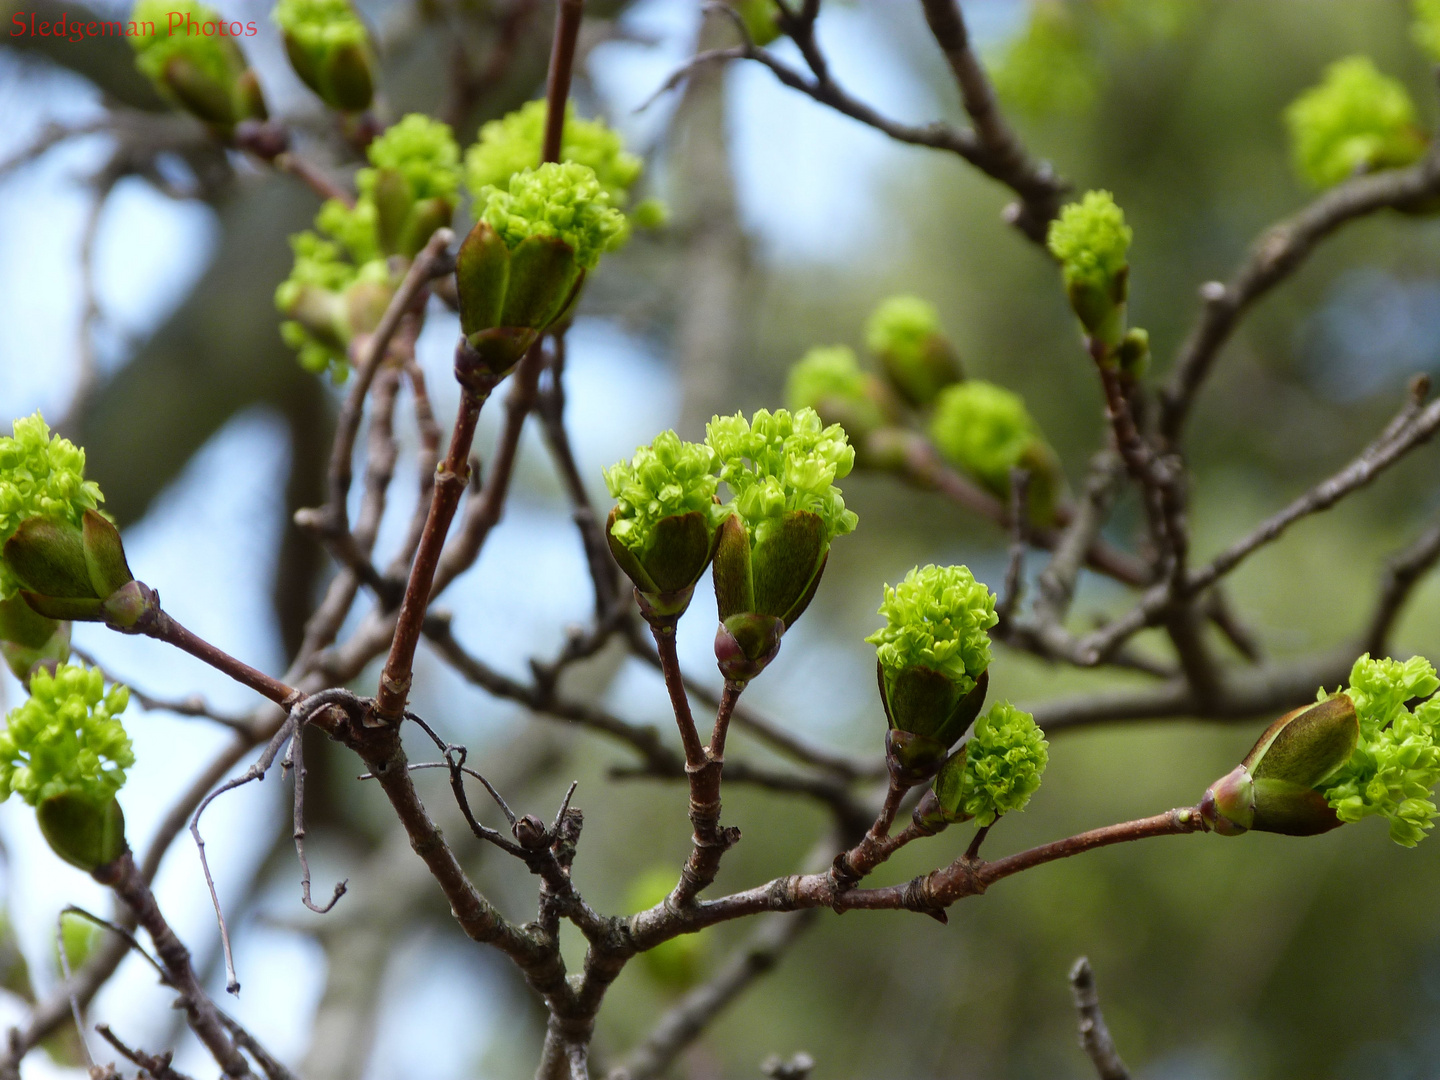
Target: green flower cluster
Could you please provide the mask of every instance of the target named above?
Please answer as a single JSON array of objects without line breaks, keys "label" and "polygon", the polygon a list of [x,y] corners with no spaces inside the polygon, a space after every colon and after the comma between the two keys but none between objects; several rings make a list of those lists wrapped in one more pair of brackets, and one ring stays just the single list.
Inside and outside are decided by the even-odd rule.
[{"label": "green flower cluster", "polygon": [[0,803],[14,794],[33,807],[60,794],[78,796],[92,804],[103,804],[112,799],[125,782],[125,770],[135,763],[130,741],[118,717],[128,705],[129,689],[116,684],[106,691],[101,671],[76,664],[60,665],[53,675],[42,667],[30,679],[30,698],[7,715],[5,728],[0,729]]},{"label": "green flower cluster", "polygon": [[[32,416],[14,420],[11,436],[0,436],[0,547],[10,538],[23,521],[33,517],[40,517],[78,527],[86,510],[95,509],[103,499],[98,484],[84,479],[85,452],[61,436],[53,435],[38,410]],[[0,559],[0,601],[15,596],[19,583]]]},{"label": "green flower cluster", "polygon": [[133,35],[129,40],[135,50],[137,67],[163,95],[227,135],[236,123],[247,118],[265,119],[266,109],[258,83],[233,37],[201,33],[203,25],[223,22],[219,13],[195,0],[137,0],[130,19],[138,24],[153,24],[154,32]]},{"label": "green flower cluster", "polygon": [[667,430],[656,437],[650,446],[639,448],[630,463],[617,463],[604,470],[604,478],[611,496],[617,500],[616,514],[610,528],[611,535],[641,558],[648,553],[656,540],[656,524],[667,517],[695,512],[703,513],[710,531],[717,527],[729,511],[716,503],[714,498],[718,485],[716,455],[709,446],[682,441],[674,431]]},{"label": "green flower cluster", "polygon": [[[352,286],[365,286],[352,297],[372,301],[362,305],[377,320],[389,298],[390,274],[385,261],[375,256],[358,264],[347,259],[341,246],[307,230],[289,238],[296,258],[290,276],[276,288],[275,300],[278,310],[293,317],[281,323],[281,335],[286,344],[298,351],[298,361],[306,370],[319,374],[328,370],[335,383],[343,382],[350,372],[347,347],[353,331],[350,299]],[[316,222],[336,224],[336,215],[328,214],[329,203]],[[338,224],[342,231],[355,219],[347,211]],[[343,212],[347,210],[339,203],[332,204]]]},{"label": "green flower cluster", "polygon": [[1004,493],[1009,489],[1011,469],[1019,464],[1026,453],[1039,437],[1037,428],[1020,396],[992,383],[972,379],[947,387],[939,396],[929,427],[930,437],[945,456],[993,490]]},{"label": "green flower cluster", "polygon": [[707,426],[707,444],[714,450],[721,467],[720,475],[734,495],[734,508],[755,544],[762,544],[780,527],[786,512],[801,511],[816,515],[821,521],[825,541],[853,531],[859,519],[847,508],[834,481],[850,474],[856,454],[839,425],[824,426],[814,409],[803,408],[795,412],[759,410],[748,423],[742,414],[714,418]]},{"label": "green flower cluster", "polygon": [[1440,61],[1440,0],[1414,0],[1412,7],[1415,18],[1411,28],[1412,40],[1434,61]]},{"label": "green flower cluster", "polygon": [[374,84],[368,32],[348,0],[279,0],[272,13],[273,20],[282,30],[289,59],[297,75],[331,107],[354,113],[368,107],[373,96]]},{"label": "green flower cluster", "polygon": [[531,236],[558,239],[572,249],[576,264],[583,270],[594,269],[603,253],[616,248],[624,241],[625,217],[614,208],[591,167],[575,163],[547,163],[512,176],[507,189],[488,189],[479,219],[490,226],[512,251]]},{"label": "green flower cluster", "polygon": [[786,394],[791,410],[812,409],[825,420],[841,424],[854,442],[871,432],[887,425],[890,419],[877,396],[875,379],[862,369],[853,350],[845,345],[812,348],[792,368],[788,377]]},{"label": "green flower cluster", "polygon": [[357,186],[362,199],[375,200],[377,178],[384,170],[394,170],[402,176],[409,186],[412,199],[417,201],[433,198],[453,199],[459,188],[461,177],[459,148],[448,125],[418,112],[407,115],[371,142],[366,152],[372,167],[357,172]]},{"label": "green flower cluster", "polygon": [[893,673],[920,665],[945,674],[967,692],[991,661],[989,629],[996,624],[995,597],[964,565],[940,567],[932,564],[910,570],[900,584],[886,587],[879,611],[888,623],[864,640],[877,646],[877,658],[882,668]]},{"label": "green flower cluster", "polygon": [[920,354],[932,336],[941,332],[938,314],[934,306],[921,298],[910,295],[898,295],[886,299],[873,312],[866,325],[866,338],[868,347],[877,354],[892,352],[919,361]]},{"label": "green flower cluster", "polygon": [[[464,162],[466,185],[477,199],[485,196],[487,187],[507,190],[514,175],[540,165],[547,105],[544,99],[531,101],[503,117],[483,124],[476,143],[466,151]],[[613,207],[624,208],[629,200],[629,192],[644,170],[641,158],[624,150],[622,137],[599,119],[588,120],[577,117],[573,103],[567,103],[559,160],[589,166]]]},{"label": "green flower cluster", "polygon": [[1067,285],[1080,283],[1104,290],[1127,267],[1128,251],[1133,235],[1111,193],[1103,190],[1087,192],[1079,203],[1069,204],[1063,208],[1058,219],[1051,223],[1047,239],[1049,250],[1062,264]]},{"label": "green flower cluster", "polygon": [[[1360,739],[1350,759],[1326,782],[1322,792],[1340,820],[1351,823],[1376,814],[1387,818],[1392,841],[1412,848],[1426,835],[1439,811],[1432,797],[1432,790],[1440,778],[1440,697],[1431,697],[1440,686],[1434,667],[1421,656],[1402,662],[1391,659],[1373,660],[1366,654],[1355,662],[1346,694],[1354,702],[1360,725]],[[1406,704],[1415,698],[1426,698],[1412,710]]]},{"label": "green flower cluster", "polygon": [[1048,761],[1048,744],[1031,715],[1005,702],[998,702],[974,723],[973,732],[964,749],[964,768],[958,796],[940,790],[939,780],[943,778],[950,784],[954,783],[945,770],[937,780],[937,794],[943,804],[953,801],[959,813],[974,820],[980,826],[991,825],[1001,814],[1022,811],[1039,786]]},{"label": "green flower cluster", "polygon": [[1316,187],[1327,187],[1341,182],[1358,172],[1406,166],[1416,161],[1424,154],[1426,142],[1418,127],[1414,105],[1403,84],[1380,73],[1368,57],[1354,56],[1337,61],[1327,68],[1322,82],[1301,95],[1285,110],[1284,117],[1290,133],[1295,166],[1303,178]]},{"label": "green flower cluster", "polygon": [[772,43],[781,36],[776,7],[778,0],[728,0],[739,15],[751,39],[755,45],[763,47]]}]

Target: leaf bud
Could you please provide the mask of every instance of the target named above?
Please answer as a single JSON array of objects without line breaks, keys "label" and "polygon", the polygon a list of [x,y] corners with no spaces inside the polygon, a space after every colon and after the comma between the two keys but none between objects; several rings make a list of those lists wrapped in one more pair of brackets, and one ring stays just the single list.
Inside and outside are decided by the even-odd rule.
[{"label": "leaf bud", "polygon": [[937,312],[933,305],[915,296],[899,295],[887,299],[878,306],[867,322],[866,332],[867,346],[880,360],[891,383],[903,398],[914,406],[929,405],[943,389],[962,380],[963,372],[955,349],[941,331]]},{"label": "leaf bud", "polygon": [[1124,331],[1125,309],[1128,293],[1128,250],[1133,234],[1109,191],[1089,191],[1080,202],[1067,205],[1050,225],[1047,241],[1050,252],[1061,262],[1068,299],[1075,313],[1088,335],[1112,349],[1120,344]]}]

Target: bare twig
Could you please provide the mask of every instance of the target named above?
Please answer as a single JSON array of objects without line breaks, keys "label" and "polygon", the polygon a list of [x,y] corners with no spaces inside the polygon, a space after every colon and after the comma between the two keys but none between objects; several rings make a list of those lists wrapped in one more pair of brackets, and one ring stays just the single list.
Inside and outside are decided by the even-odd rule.
[{"label": "bare twig", "polygon": [[1096,664],[1121,643],[1138,631],[1159,621],[1174,600],[1193,596],[1214,584],[1259,548],[1279,538],[1291,525],[1307,516],[1330,508],[1344,497],[1365,486],[1417,446],[1427,441],[1440,426],[1440,400],[1424,408],[1400,433],[1387,433],[1371,444],[1345,468],[1319,484],[1261,524],[1202,567],[1189,572],[1177,591],[1167,584],[1151,588],[1127,614],[1084,639],[1085,661]]},{"label": "bare twig", "polygon": [[1119,1055],[1104,1020],[1090,963],[1086,957],[1080,957],[1072,967],[1069,978],[1073,993],[1075,1007],[1079,1016],[1079,1034],[1081,1046],[1089,1057],[1100,1080],[1130,1080],[1130,1074]]},{"label": "bare twig", "polygon": [[1325,192],[1298,214],[1271,227],[1260,238],[1228,283],[1208,282],[1200,290],[1203,307],[1198,321],[1179,351],[1169,383],[1161,394],[1160,434],[1172,444],[1177,443],[1201,385],[1209,373],[1218,354],[1249,307],[1295,271],[1322,240],[1348,222],[1383,209],[1408,206],[1440,191],[1440,150],[1434,149],[1417,165],[1358,177]]},{"label": "bare twig", "polygon": [[131,1048],[119,1039],[106,1024],[98,1024],[95,1029],[111,1046],[127,1060],[141,1068],[149,1076],[157,1080],[191,1080],[188,1076],[173,1069],[170,1063],[173,1057],[173,1052],[167,1051],[159,1055],[152,1055],[142,1050]]},{"label": "bare twig", "polygon": [[728,1005],[775,967],[783,955],[814,923],[817,912],[768,916],[710,979],[693,989],[661,1017],[645,1040],[628,1054],[623,1064],[610,1072],[608,1080],[654,1080],[666,1071],[682,1051],[694,1041]]}]

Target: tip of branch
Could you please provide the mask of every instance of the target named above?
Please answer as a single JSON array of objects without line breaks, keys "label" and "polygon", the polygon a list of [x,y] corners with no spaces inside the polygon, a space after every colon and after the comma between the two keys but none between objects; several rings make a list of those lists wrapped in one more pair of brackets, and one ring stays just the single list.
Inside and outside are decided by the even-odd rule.
[{"label": "tip of branch", "polygon": [[1081,956],[1073,964],[1069,974],[1069,982],[1077,989],[1084,989],[1093,985],[1093,971],[1087,956]]}]

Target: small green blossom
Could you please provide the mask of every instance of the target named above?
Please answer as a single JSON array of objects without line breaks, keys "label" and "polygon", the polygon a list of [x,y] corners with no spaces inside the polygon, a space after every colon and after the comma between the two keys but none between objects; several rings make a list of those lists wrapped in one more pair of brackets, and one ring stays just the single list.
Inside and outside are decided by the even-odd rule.
[{"label": "small green blossom", "polygon": [[374,89],[374,65],[368,32],[348,0],[279,0],[271,16],[282,31],[288,55],[296,75],[328,105],[345,112],[357,112],[371,105]]},{"label": "small green blossom", "polygon": [[601,255],[624,241],[625,217],[610,205],[610,200],[590,167],[574,163],[547,163],[512,176],[507,190],[487,188],[480,218],[500,236],[511,251],[530,236],[554,237],[573,249],[576,263],[584,270],[594,269]]},{"label": "small green blossom", "polygon": [[1411,28],[1412,40],[1434,61],[1440,61],[1440,0],[1414,0],[1412,7],[1415,20]]},{"label": "small green blossom", "polygon": [[[508,190],[512,176],[540,165],[546,113],[546,102],[542,99],[531,101],[503,117],[483,124],[476,143],[466,151],[464,162],[466,186],[479,199],[489,187]],[[573,103],[568,103],[560,150],[560,161],[582,164],[593,170],[600,186],[610,198],[610,204],[618,209],[627,206],[630,190],[644,170],[640,157],[625,151],[622,138],[599,119],[588,120],[577,117]]]},{"label": "small green blossom", "polygon": [[279,0],[272,12],[272,18],[285,34],[307,49],[323,51],[342,45],[368,45],[368,32],[347,0]]},{"label": "small green blossom", "polygon": [[1333,186],[1358,172],[1400,167],[1417,161],[1425,152],[1425,141],[1418,128],[1414,104],[1403,84],[1380,73],[1367,56],[1354,56],[1334,62],[1326,70],[1323,81],[1300,96],[1285,110],[1284,118],[1289,129],[1295,168],[1305,180],[1317,187]]},{"label": "small green blossom", "polygon": [[204,34],[204,24],[215,26],[224,21],[216,11],[195,0],[137,0],[130,19],[140,25],[153,24],[154,33],[139,33],[129,39],[136,53],[136,65],[164,96],[226,132],[237,122],[248,117],[264,118],[266,111],[257,83],[232,35]]},{"label": "small green blossom", "polygon": [[[307,230],[289,238],[296,258],[290,276],[277,287],[274,300],[279,311],[288,315],[305,314],[305,322],[292,317],[281,324],[281,336],[290,347],[297,349],[300,366],[317,374],[329,371],[334,382],[343,382],[348,374],[349,306],[345,295],[355,286],[366,286],[386,294],[391,277],[384,259],[374,258],[359,265],[346,260],[340,246]],[[329,204],[322,208],[321,219],[326,221]],[[342,211],[346,210],[340,203],[332,203]]]},{"label": "small green blossom", "polygon": [[715,452],[705,445],[682,441],[674,431],[667,430],[656,437],[649,447],[639,447],[630,463],[619,462],[605,470],[604,477],[611,496],[617,500],[617,514],[610,531],[618,540],[640,557],[648,552],[655,538],[655,525],[664,518],[698,511],[706,515],[708,527],[713,530],[729,511],[713,501],[718,486]]},{"label": "small green blossom", "polygon": [[1038,438],[1038,430],[1019,395],[991,383],[973,379],[946,388],[939,397],[929,427],[931,438],[946,457],[995,491],[1005,492],[1009,490],[1011,468],[1019,465],[1026,452]]},{"label": "small green blossom", "polygon": [[968,567],[962,565],[941,567],[932,564],[910,570],[900,584],[884,588],[884,598],[878,612],[888,623],[864,640],[877,646],[877,657],[884,670],[894,673],[922,665],[945,674],[967,692],[991,661],[989,629],[997,623],[995,595],[975,579]]},{"label": "small green blossom", "polygon": [[821,518],[825,542],[854,530],[859,518],[845,506],[841,492],[833,483],[849,474],[854,464],[855,453],[839,425],[824,426],[813,409],[803,408],[792,414],[789,410],[759,410],[748,423],[740,413],[729,417],[714,417],[707,427],[707,442],[719,459],[722,477],[734,495],[734,507],[755,544],[764,543],[789,511],[806,511]]},{"label": "small green blossom", "polygon": [[4,728],[0,730],[0,803],[14,794],[33,807],[57,795],[76,795],[96,805],[110,801],[125,782],[125,770],[135,763],[131,743],[118,717],[128,705],[129,690],[118,684],[106,691],[101,671],[78,664],[63,664],[54,673],[38,668],[31,678],[29,700],[9,712]]},{"label": "small green blossom", "polygon": [[814,409],[826,419],[841,423],[853,439],[860,439],[869,432],[886,425],[889,420],[873,392],[873,380],[860,366],[853,350],[846,346],[813,347],[792,368],[787,381],[786,397],[791,410]]},{"label": "small green blossom", "polygon": [[966,746],[963,782],[958,808],[982,827],[992,824],[1001,814],[1022,811],[1039,786],[1048,761],[1048,744],[1031,715],[1005,702],[997,702],[975,722],[972,735]]},{"label": "small green blossom", "polygon": [[897,295],[884,300],[872,314],[866,325],[866,338],[868,347],[878,354],[889,352],[918,356],[932,335],[940,333],[938,313],[932,304],[912,295]]},{"label": "small green blossom", "polygon": [[[79,527],[86,510],[97,508],[103,497],[97,484],[84,479],[85,451],[58,435],[52,435],[39,411],[28,417],[15,419],[11,436],[0,436],[0,547],[9,539],[27,518],[41,517]],[[0,601],[16,595],[18,584],[8,567],[0,559]]]},{"label": "small green blossom", "polygon": [[459,148],[448,125],[419,113],[410,113],[373,140],[366,151],[372,167],[358,171],[356,181],[362,200],[374,199],[376,179],[381,170],[391,169],[400,173],[410,185],[413,199],[417,201],[432,198],[453,199],[458,190],[461,176]]},{"label": "small green blossom", "polygon": [[359,265],[384,257],[379,246],[376,208],[373,202],[363,199],[351,207],[336,198],[323,203],[315,218],[316,228],[339,243],[350,260]]},{"label": "small green blossom", "polygon": [[[1360,724],[1360,739],[1349,761],[1323,785],[1323,793],[1341,821],[1352,822],[1377,814],[1388,819],[1392,841],[1410,848],[1423,839],[1438,813],[1431,791],[1440,779],[1440,698],[1431,697],[1440,685],[1433,666],[1421,656],[1402,662],[1391,659],[1371,660],[1367,653],[1355,662],[1346,693],[1354,703]],[[1406,703],[1416,698],[1427,698],[1411,712]]]},{"label": "small green blossom", "polygon": [[1132,229],[1125,223],[1124,215],[1108,190],[1088,191],[1080,202],[1067,205],[1050,225],[1047,242],[1050,251],[1062,264],[1067,285],[1079,282],[1100,289],[1107,289],[1112,281],[1127,267],[1128,251],[1133,235]]}]

